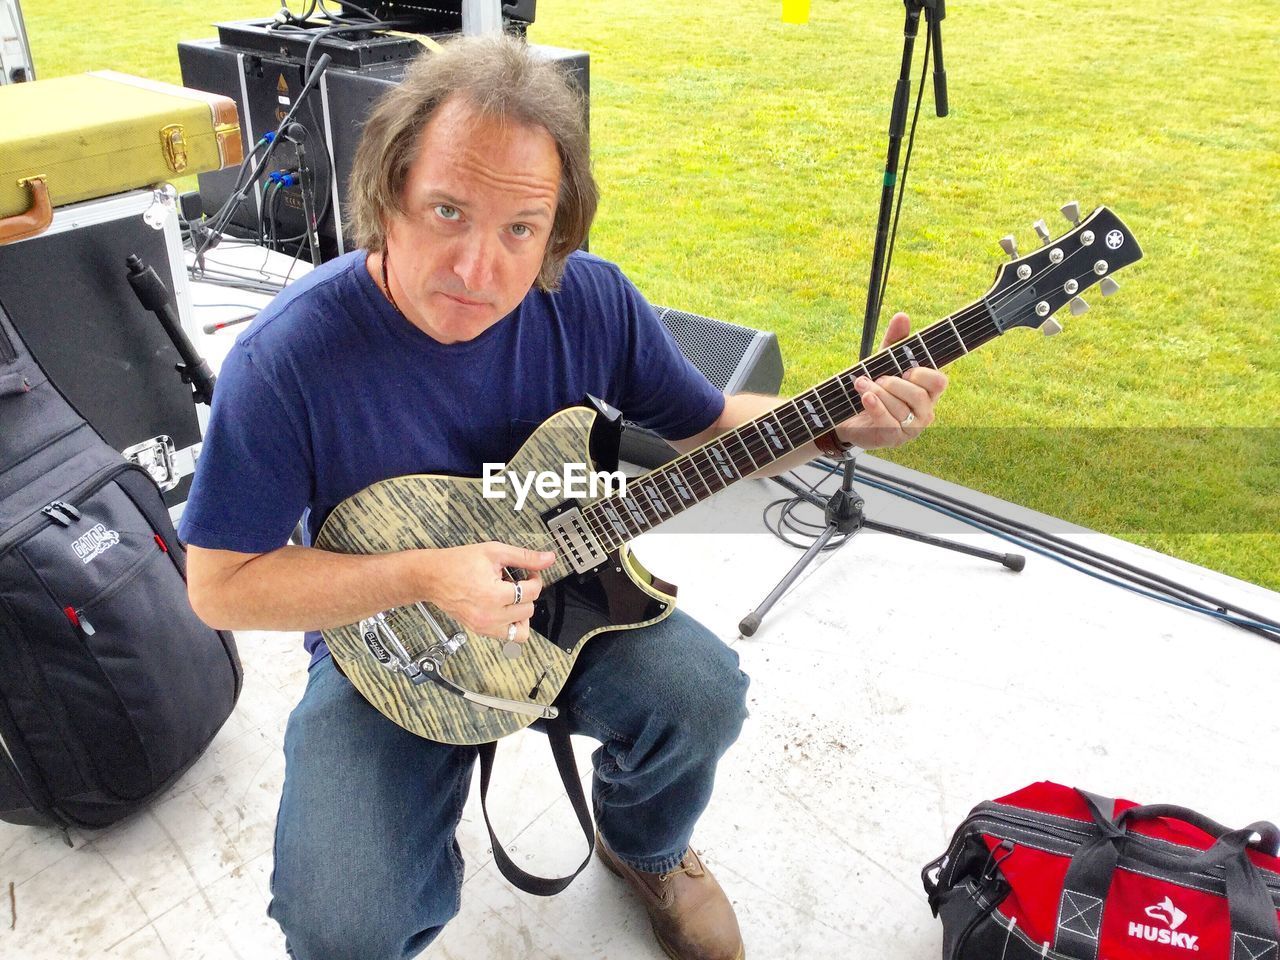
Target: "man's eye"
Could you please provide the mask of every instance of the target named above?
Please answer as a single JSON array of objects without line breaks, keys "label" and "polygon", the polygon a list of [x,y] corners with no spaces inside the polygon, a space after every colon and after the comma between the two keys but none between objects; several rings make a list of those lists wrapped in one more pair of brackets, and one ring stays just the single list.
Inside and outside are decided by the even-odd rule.
[{"label": "man's eye", "polygon": [[511,228],[514,235],[521,238],[529,236],[532,234],[532,229],[526,224],[520,223],[516,223]]},{"label": "man's eye", "polygon": [[460,218],[460,212],[453,206],[446,204],[437,204],[434,208],[435,213],[443,219],[452,221]]}]

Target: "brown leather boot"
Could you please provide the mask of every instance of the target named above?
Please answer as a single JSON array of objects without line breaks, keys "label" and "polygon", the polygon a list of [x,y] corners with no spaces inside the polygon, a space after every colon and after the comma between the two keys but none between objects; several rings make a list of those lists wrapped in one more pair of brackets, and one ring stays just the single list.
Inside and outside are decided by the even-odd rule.
[{"label": "brown leather boot", "polygon": [[745,950],[734,910],[719,884],[692,848],[687,849],[678,867],[666,874],[646,873],[634,869],[617,858],[598,833],[595,852],[609,870],[626,881],[639,895],[647,910],[656,939],[667,955],[674,960],[745,960]]}]

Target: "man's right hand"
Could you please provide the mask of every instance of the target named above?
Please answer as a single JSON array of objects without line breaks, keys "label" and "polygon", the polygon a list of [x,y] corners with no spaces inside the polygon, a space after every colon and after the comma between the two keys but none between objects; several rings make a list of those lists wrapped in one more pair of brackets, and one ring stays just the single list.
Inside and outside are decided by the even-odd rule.
[{"label": "man's right hand", "polygon": [[511,623],[516,625],[515,641],[522,643],[529,638],[529,622],[543,585],[540,577],[533,575],[521,582],[521,603],[515,604],[515,584],[504,576],[505,568],[532,571],[544,570],[555,563],[555,553],[536,551],[498,542],[490,542],[428,551],[430,558],[426,599],[462,625],[476,633],[506,641]]}]

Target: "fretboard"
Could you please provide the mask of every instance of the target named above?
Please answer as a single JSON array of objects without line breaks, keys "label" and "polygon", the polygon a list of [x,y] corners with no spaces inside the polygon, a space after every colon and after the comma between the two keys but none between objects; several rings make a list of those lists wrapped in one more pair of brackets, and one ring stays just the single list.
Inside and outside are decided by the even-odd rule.
[{"label": "fretboard", "polygon": [[864,409],[853,382],[863,374],[873,380],[885,375],[900,375],[916,365],[938,369],[997,337],[1001,331],[982,299],[875,354],[750,421],[717,436],[713,440],[655,470],[629,480],[625,494],[601,498],[583,510],[583,516],[602,546],[611,551],[650,529],[795,451]]}]

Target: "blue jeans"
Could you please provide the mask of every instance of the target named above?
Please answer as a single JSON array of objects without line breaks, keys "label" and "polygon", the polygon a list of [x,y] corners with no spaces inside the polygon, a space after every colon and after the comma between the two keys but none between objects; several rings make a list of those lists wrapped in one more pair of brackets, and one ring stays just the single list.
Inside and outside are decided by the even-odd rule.
[{"label": "blue jeans", "polygon": [[[306,691],[289,719],[285,737],[286,774],[276,830],[270,915],[282,926],[291,955],[301,960],[398,960],[416,955],[434,939],[459,907],[464,863],[454,835],[468,793],[476,750],[425,740],[398,727],[371,707],[327,657],[312,666]],[[603,744],[594,752],[593,804],[598,829],[619,857],[640,871],[659,872],[676,867],[711,796],[717,762],[737,737],[746,716],[745,693],[749,680],[738,668],[738,655],[699,623],[678,610],[662,622],[641,629],[601,635],[587,642],[557,702],[574,732],[591,736]]]}]

